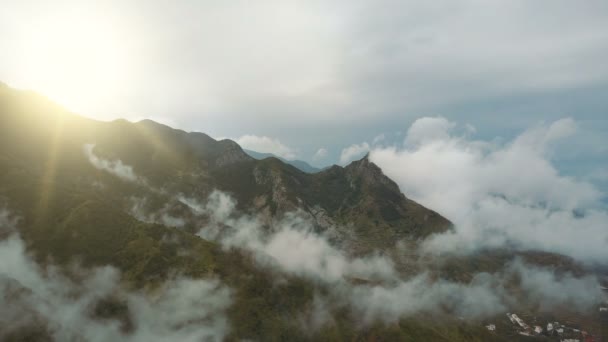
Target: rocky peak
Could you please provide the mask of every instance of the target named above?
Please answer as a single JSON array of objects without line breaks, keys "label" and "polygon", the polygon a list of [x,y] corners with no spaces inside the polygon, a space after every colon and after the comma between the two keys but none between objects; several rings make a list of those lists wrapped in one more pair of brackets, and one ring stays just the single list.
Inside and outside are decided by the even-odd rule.
[{"label": "rocky peak", "polygon": [[347,177],[352,181],[358,179],[368,185],[378,185],[387,186],[394,190],[399,191],[397,184],[387,177],[378,166],[369,160],[369,153],[359,160],[354,161],[345,167]]}]

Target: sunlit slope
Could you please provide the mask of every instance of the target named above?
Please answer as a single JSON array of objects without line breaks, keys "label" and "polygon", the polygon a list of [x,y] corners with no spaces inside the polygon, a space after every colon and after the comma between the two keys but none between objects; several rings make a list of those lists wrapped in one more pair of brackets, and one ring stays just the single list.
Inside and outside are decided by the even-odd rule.
[{"label": "sunlit slope", "polygon": [[133,173],[148,185],[174,193],[183,192],[202,198],[215,189],[226,191],[236,198],[241,209],[265,212],[275,215],[298,208],[312,213],[322,221],[329,221],[335,225],[349,225],[350,244],[354,253],[368,253],[374,249],[391,247],[396,238],[415,240],[449,229],[450,223],[438,214],[419,205],[403,196],[395,183],[386,177],[378,167],[365,158],[344,168],[336,166],[315,174],[307,174],[274,158],[255,160],[247,155],[237,144],[229,140],[217,141],[202,133],[189,133],[146,120],[136,123],[119,120],[112,122],[97,122],[64,112],[57,106],[34,94],[19,92],[3,87],[2,91],[2,157],[21,162],[31,160],[33,169],[44,174],[45,181],[52,182],[58,177],[92,177],[86,180],[93,182],[104,176],[106,181],[116,183],[90,165],[85,157],[84,146],[92,143],[95,155],[108,160],[119,161],[132,169]]}]

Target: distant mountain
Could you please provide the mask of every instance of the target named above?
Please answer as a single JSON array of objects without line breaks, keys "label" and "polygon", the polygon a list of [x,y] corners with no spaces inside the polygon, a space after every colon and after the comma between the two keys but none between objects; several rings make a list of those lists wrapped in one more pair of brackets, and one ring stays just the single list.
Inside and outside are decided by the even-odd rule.
[{"label": "distant mountain", "polygon": [[276,158],[287,164],[291,165],[306,173],[315,173],[321,171],[321,169],[316,167],[312,166],[306,162],[301,160],[288,160],[270,153],[266,153],[258,152],[246,149],[243,149],[245,153],[258,160],[262,160],[268,158]]}]

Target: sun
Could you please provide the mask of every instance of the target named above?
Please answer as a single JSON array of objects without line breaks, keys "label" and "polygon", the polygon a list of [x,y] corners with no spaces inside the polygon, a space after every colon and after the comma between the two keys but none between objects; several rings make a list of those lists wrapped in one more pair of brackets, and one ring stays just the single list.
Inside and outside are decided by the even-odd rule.
[{"label": "sun", "polygon": [[94,116],[97,108],[111,108],[129,84],[133,54],[125,40],[126,31],[122,33],[119,26],[100,15],[73,13],[66,11],[46,17],[33,24],[20,40],[20,58],[14,71],[19,74],[19,78],[25,86],[47,96],[70,109]]}]

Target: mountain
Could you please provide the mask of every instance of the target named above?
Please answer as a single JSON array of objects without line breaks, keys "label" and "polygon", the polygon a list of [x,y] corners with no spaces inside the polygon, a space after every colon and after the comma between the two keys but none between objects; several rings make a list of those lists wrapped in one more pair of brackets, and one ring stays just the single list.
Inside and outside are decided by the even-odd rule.
[{"label": "mountain", "polygon": [[[235,291],[235,302],[227,313],[232,327],[227,339],[277,340],[289,336],[294,339],[345,339],[362,338],[368,334],[382,336],[382,325],[376,323],[366,330],[356,331],[348,315],[335,316],[335,324],[312,335],[294,328],[293,315],[312,304],[315,285],[302,277],[277,275],[275,271],[258,266],[247,253],[225,249],[215,242],[201,239],[187,226],[179,229],[158,223],[138,220],[131,211],[133,197],[146,197],[149,212],[161,209],[168,203],[175,203],[174,211],[185,210],[171,198],[176,194],[204,200],[217,188],[236,198],[238,209],[244,212],[259,212],[269,220],[297,208],[315,222],[316,230],[331,230],[329,222],[342,222],[359,217],[377,227],[415,238],[449,228],[449,222],[439,215],[410,201],[371,163],[365,160],[343,168],[336,167],[317,174],[308,174],[275,158],[256,160],[245,153],[235,142],[228,140],[217,141],[202,133],[188,133],[148,120],[133,123],[123,120],[101,122],[73,115],[40,95],[3,86],[0,90],[0,201],[19,217],[19,233],[37,264],[67,267],[76,261],[84,268],[114,266],[121,272],[126,287],[130,289],[154,288],[177,273],[194,278],[217,277]],[[10,328],[0,323],[2,340],[19,340],[32,334],[44,340],[52,335],[52,327],[35,320],[35,325]],[[349,240],[353,243],[352,253],[371,251],[377,245],[391,246],[395,240],[380,235],[378,241],[366,242],[365,226],[355,224]],[[125,321],[115,306],[110,299],[108,316]],[[87,157],[87,145],[98,160],[97,168]],[[431,217],[428,232],[421,224],[426,221],[423,216]],[[277,277],[288,281],[283,285],[272,285]],[[396,213],[410,213],[411,217],[398,217]],[[392,195],[384,199],[375,197],[384,193]],[[172,244],[165,242],[170,235]]]},{"label": "mountain", "polygon": [[[445,313],[429,309],[393,317],[389,301],[373,312],[358,300],[384,298],[383,291],[402,288],[404,279],[426,279],[419,289],[434,288],[430,280],[447,281],[452,292],[478,280],[478,272],[498,272],[515,257],[511,251],[492,251],[464,257],[418,255],[420,243],[433,234],[449,232],[453,225],[443,216],[407,198],[394,183],[367,156],[344,167],[336,166],[311,174],[271,156],[257,161],[232,140],[216,140],[203,133],[182,131],[149,120],[100,122],[70,113],[40,95],[0,85],[0,239],[0,255],[20,256],[0,268],[0,289],[12,295],[1,298],[0,319],[0,340],[90,340],[89,333],[111,330],[115,340],[174,340],[162,334],[188,333],[212,323],[215,328],[205,340],[286,340],[363,341],[388,340],[477,341],[527,339],[517,335],[508,337],[488,331],[479,319],[464,320],[450,311],[458,312],[458,293],[449,297]],[[566,273],[585,273],[581,266],[560,256],[529,253],[518,255],[533,264],[549,263]],[[118,271],[121,277],[116,289],[105,293],[90,284],[107,283],[89,275],[109,267]],[[197,312],[223,309],[221,315],[190,318],[183,309],[206,298],[229,298],[230,305],[203,302]],[[192,290],[175,290],[200,279],[225,289],[210,296],[192,297]],[[143,310],[145,300],[168,305],[156,316],[151,308]],[[520,309],[535,313],[534,301]],[[38,290],[39,283],[49,283],[50,290]],[[69,325],[78,317],[88,324]],[[22,238],[23,248],[10,248]],[[39,271],[21,271],[19,266],[33,268]],[[430,301],[435,297],[415,292]],[[33,262],[13,262],[22,257]],[[10,313],[24,311],[11,320]],[[32,282],[37,277],[45,281]]]},{"label": "mountain", "polygon": [[268,158],[276,158],[287,164],[291,165],[297,168],[301,171],[308,173],[315,173],[321,171],[321,169],[312,166],[306,162],[301,160],[289,160],[276,156],[271,153],[263,153],[250,150],[244,149],[244,152],[256,159],[261,160]]},{"label": "mountain", "polygon": [[[195,198],[205,198],[214,190],[225,191],[236,199],[239,209],[246,212],[264,213],[267,220],[297,209],[311,217],[319,230],[328,230],[339,224],[352,224],[348,232],[338,231],[336,239],[351,245],[353,252],[370,252],[377,248],[386,248],[394,244],[396,237],[414,240],[449,229],[451,223],[440,215],[406,198],[395,183],[383,174],[381,170],[366,158],[344,167],[335,166],[314,174],[306,173],[274,157],[257,160],[245,153],[238,144],[228,139],[217,141],[203,133],[182,131],[148,120],[133,123],[123,120],[100,122],[70,114],[45,99],[35,95],[17,92],[5,87],[2,94],[1,151],[11,161],[28,161],[30,169],[43,170],[52,156],[57,176],[61,178],[61,170],[72,174],[83,185],[101,180],[115,184],[119,179],[110,179],[88,161],[82,149],[86,145],[93,146],[91,153],[104,161],[119,161],[152,188],[172,194],[180,193]],[[131,186],[121,186],[121,195],[128,198]],[[148,196],[160,198],[164,196],[157,192]],[[153,206],[149,210],[159,209]]]}]

